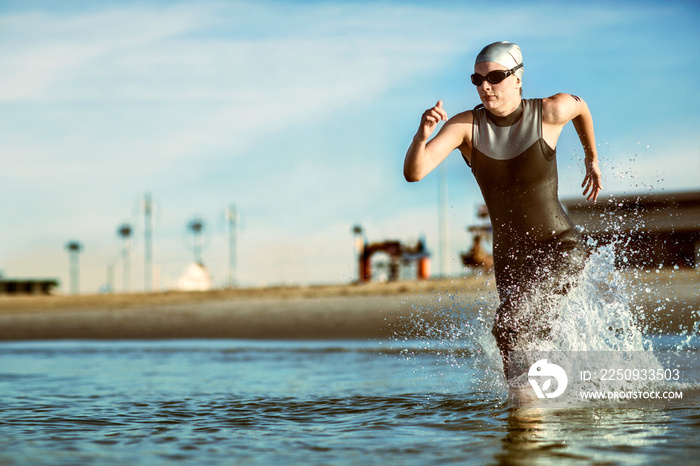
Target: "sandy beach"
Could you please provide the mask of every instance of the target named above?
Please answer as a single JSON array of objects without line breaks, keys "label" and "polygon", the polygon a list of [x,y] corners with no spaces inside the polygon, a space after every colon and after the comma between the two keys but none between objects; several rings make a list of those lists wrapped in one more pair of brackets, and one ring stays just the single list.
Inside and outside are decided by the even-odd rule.
[{"label": "sandy beach", "polygon": [[[359,285],[335,285],[215,290],[204,292],[176,292],[65,296],[0,296],[0,340],[73,339],[239,338],[258,339],[329,339],[384,338],[400,335],[419,337],[412,322],[418,317],[428,323],[437,323],[451,312],[477,312],[481,307],[493,311],[497,304],[495,285],[491,274],[473,277]],[[631,307],[658,331],[675,332],[682,328],[691,328],[697,317],[694,311],[700,310],[700,275],[696,270],[662,271],[651,270],[629,276],[628,280],[637,291]]]}]

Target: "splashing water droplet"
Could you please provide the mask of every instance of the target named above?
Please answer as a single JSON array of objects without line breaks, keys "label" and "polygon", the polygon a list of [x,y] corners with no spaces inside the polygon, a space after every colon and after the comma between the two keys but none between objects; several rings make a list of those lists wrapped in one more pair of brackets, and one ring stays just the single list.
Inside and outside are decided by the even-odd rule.
[{"label": "splashing water droplet", "polygon": [[[638,352],[646,367],[652,368],[660,365],[653,351],[652,339],[644,334],[641,322],[647,322],[644,309],[633,303],[639,293],[653,293],[649,286],[637,287],[615,266],[616,262],[625,263],[625,256],[616,257],[616,252],[625,241],[619,237],[616,243],[599,246],[588,240],[588,244],[592,251],[587,264],[578,277],[578,284],[564,296],[543,295],[541,301],[526,307],[518,318],[525,322],[542,322],[543,309],[546,317],[539,329],[546,328],[546,337],[539,331],[523,332],[518,337],[517,351],[583,351],[605,355],[611,352]],[[459,295],[450,297],[450,307],[431,311],[434,318],[428,319],[414,315],[411,324],[420,347],[441,349],[440,353],[455,371],[471,370],[476,360],[482,375],[479,380],[469,380],[465,374],[465,382],[484,390],[506,390],[500,353],[491,332],[494,312],[499,303],[488,292],[483,297],[470,302],[455,300]],[[605,367],[608,356],[600,356],[599,367]],[[693,334],[688,337],[688,341],[699,333],[697,322]],[[656,304],[662,307],[666,305],[663,301]],[[637,276],[648,271],[639,270]],[[659,307],[652,314],[658,314]]]}]

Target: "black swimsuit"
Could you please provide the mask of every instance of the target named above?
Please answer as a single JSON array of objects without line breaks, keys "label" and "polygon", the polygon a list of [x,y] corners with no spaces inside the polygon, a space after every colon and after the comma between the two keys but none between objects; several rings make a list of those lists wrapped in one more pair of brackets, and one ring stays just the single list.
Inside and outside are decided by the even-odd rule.
[{"label": "black swimsuit", "polygon": [[481,190],[490,216],[493,232],[495,277],[501,304],[496,314],[493,331],[505,362],[508,352],[513,350],[518,335],[526,323],[518,321],[518,310],[540,292],[564,294],[571,285],[573,277],[583,268],[587,255],[580,236],[559,202],[556,152],[542,138],[542,99],[524,100],[512,114],[505,117],[497,117],[481,106],[474,109],[473,146],[470,165]]}]

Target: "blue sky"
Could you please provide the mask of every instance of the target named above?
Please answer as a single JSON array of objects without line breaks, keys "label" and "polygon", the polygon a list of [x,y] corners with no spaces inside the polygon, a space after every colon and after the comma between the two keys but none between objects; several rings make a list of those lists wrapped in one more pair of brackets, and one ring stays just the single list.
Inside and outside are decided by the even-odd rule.
[{"label": "blue sky", "polygon": [[[529,99],[566,91],[584,97],[593,113],[606,193],[700,189],[700,149],[695,138],[700,122],[698,83],[700,68],[700,9],[695,2],[301,2],[227,1],[137,2],[3,2],[0,6],[0,149],[2,160],[0,269],[6,277],[57,277],[68,291],[68,255],[63,246],[72,238],[81,242],[81,292],[96,292],[107,280],[107,268],[120,251],[115,229],[124,221],[135,222],[132,261],[132,290],[143,289],[143,231],[137,205],[146,191],[153,194],[157,207],[154,235],[154,259],[165,286],[179,278],[192,258],[185,224],[196,215],[206,222],[204,260],[217,284],[224,284],[228,260],[224,210],[233,202],[240,211],[238,277],[242,285],[349,282],[355,278],[351,226],[361,223],[370,241],[397,239],[410,242],[425,234],[438,269],[438,177],[435,172],[419,183],[407,184],[402,177],[403,157],[423,111],[441,98],[450,115],[477,105],[478,97],[468,79],[476,53],[487,43],[505,39],[520,44],[525,61],[524,96]],[[450,263],[444,266],[447,273],[460,274],[458,253],[471,245],[464,227],[474,222],[474,209],[482,201],[478,187],[457,152],[448,157]],[[560,196],[565,199],[579,196],[584,167],[575,133],[569,124],[559,142]],[[121,283],[119,265],[116,269],[117,291]]]}]

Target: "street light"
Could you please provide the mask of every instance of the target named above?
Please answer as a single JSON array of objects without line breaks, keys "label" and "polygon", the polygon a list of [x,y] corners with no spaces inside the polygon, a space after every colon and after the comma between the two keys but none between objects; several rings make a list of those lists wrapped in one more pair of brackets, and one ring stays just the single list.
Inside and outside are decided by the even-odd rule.
[{"label": "street light", "polygon": [[352,231],[354,237],[353,240],[355,255],[356,269],[358,277],[357,282],[360,283],[362,282],[363,276],[362,278],[363,270],[361,257],[364,247],[364,233],[363,228],[357,224],[353,226]]},{"label": "street light", "polygon": [[144,215],[144,291],[153,291],[153,285],[152,244],[152,222],[153,202],[150,193],[146,193],[141,205]]},{"label": "street light", "polygon": [[79,290],[79,270],[78,253],[82,250],[82,246],[79,242],[75,241],[70,241],[66,244],[66,248],[69,252],[70,268],[70,285],[72,294],[78,294]]},{"label": "street light", "polygon": [[132,229],[131,225],[127,223],[123,223],[117,228],[117,233],[122,239],[123,272],[123,291],[128,292],[130,288],[130,271],[129,248],[129,239],[132,233]]},{"label": "street light", "polygon": [[236,249],[237,233],[237,226],[239,219],[239,215],[235,205],[231,204],[226,212],[225,216],[229,229],[229,259],[228,282],[228,287],[236,287],[236,277],[237,253]]},{"label": "street light", "polygon": [[193,234],[193,244],[194,262],[200,265],[203,265],[202,254],[202,232],[204,227],[204,223],[202,219],[198,217],[194,217],[188,224],[188,228]]}]

